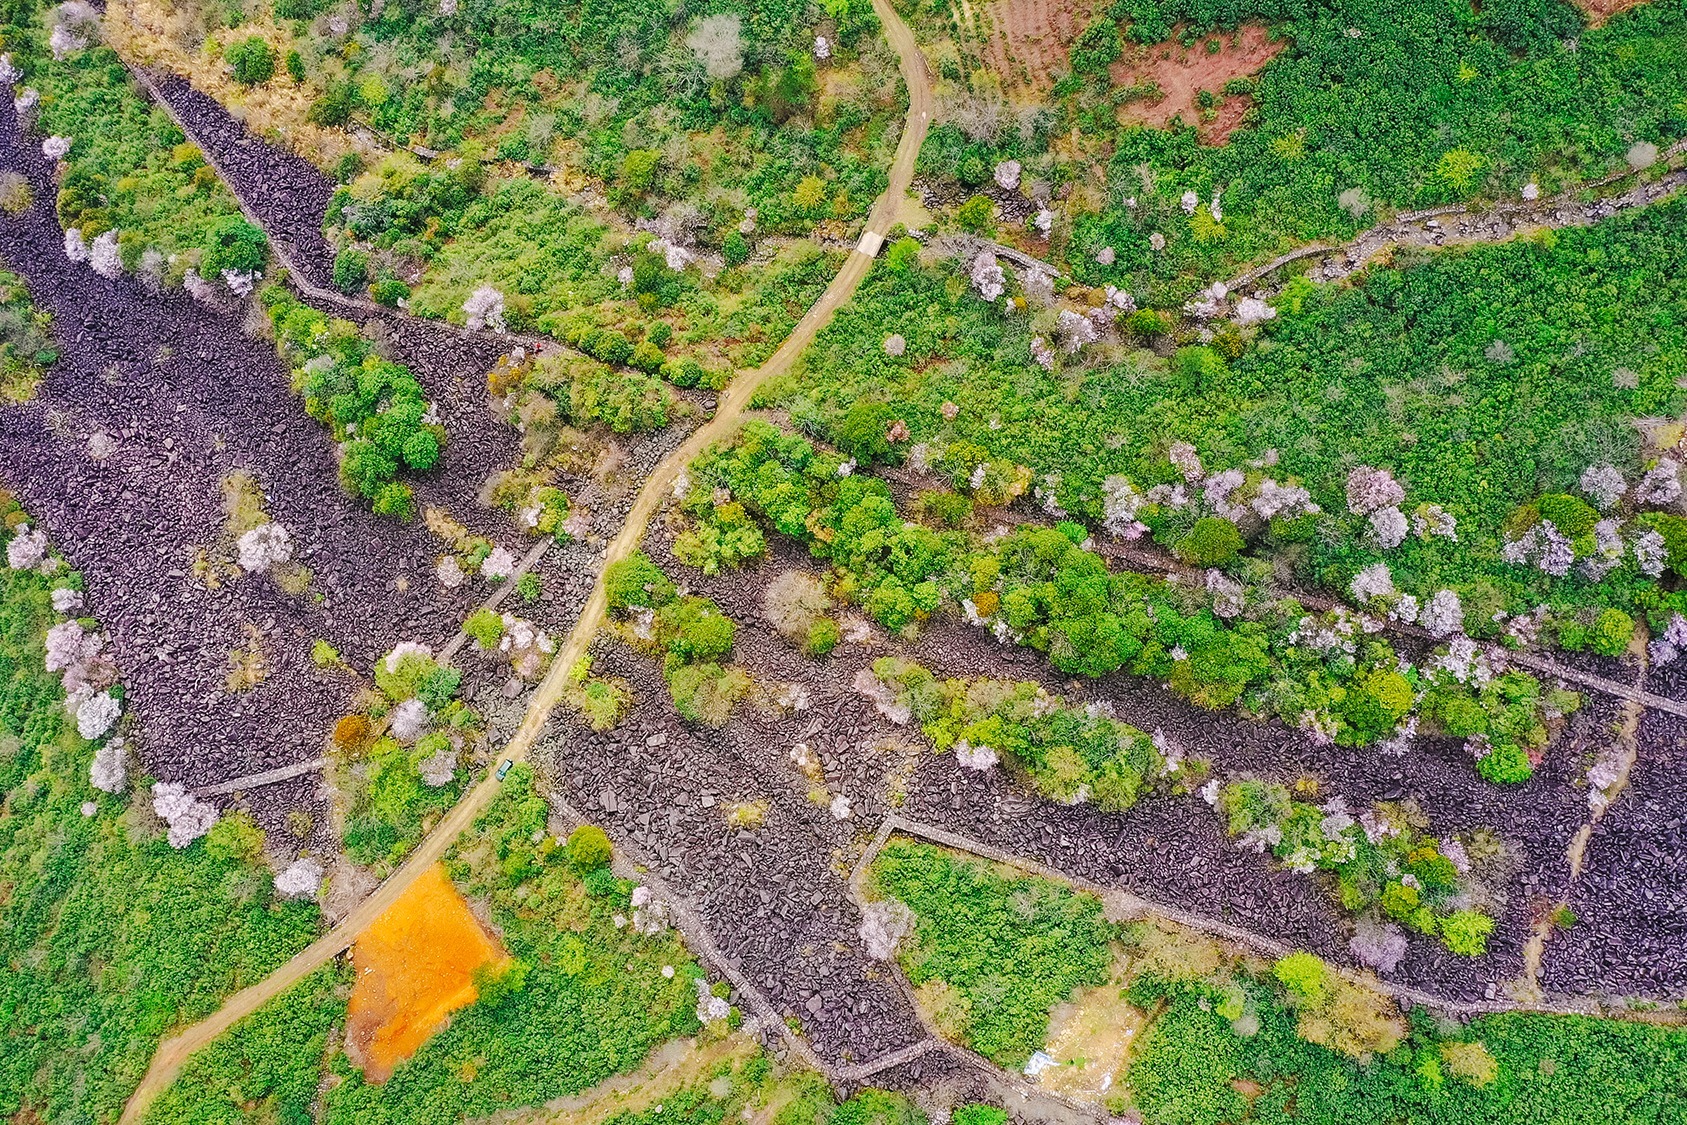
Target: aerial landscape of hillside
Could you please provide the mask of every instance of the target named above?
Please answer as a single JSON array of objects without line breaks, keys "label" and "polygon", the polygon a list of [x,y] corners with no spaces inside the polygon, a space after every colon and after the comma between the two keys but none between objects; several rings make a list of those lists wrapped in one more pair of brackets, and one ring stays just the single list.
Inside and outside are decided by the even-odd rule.
[{"label": "aerial landscape of hillside", "polygon": [[6,0],[0,20],[0,1116],[17,1125],[492,1125],[1687,1125],[1687,0]]}]

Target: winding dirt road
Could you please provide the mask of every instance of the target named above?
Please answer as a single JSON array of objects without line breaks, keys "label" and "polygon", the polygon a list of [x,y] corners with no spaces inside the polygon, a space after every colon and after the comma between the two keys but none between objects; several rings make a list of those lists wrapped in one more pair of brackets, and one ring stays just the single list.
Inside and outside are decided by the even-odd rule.
[{"label": "winding dirt road", "polygon": [[[620,531],[604,552],[603,568],[632,554],[682,469],[708,446],[732,434],[758,389],[769,379],[786,372],[840,306],[848,301],[864,278],[912,182],[916,159],[930,122],[933,97],[926,65],[911,31],[886,0],[872,0],[887,40],[897,54],[910,101],[901,137],[889,171],[889,184],[873,207],[856,250],[776,352],[758,369],[740,373],[721,396],[716,414],[659,464],[643,487]],[[170,1084],[186,1060],[244,1017],[341,953],[424,872],[441,859],[454,840],[490,805],[500,785],[491,773],[468,792],[390,877],[343,920],[260,982],[232,995],[218,1011],[161,1043],[143,1080],[125,1107],[121,1123],[139,1123],[152,1100]],[[586,653],[608,607],[602,570],[576,624],[530,702],[524,720],[499,757],[523,761],[565,692],[568,670]]]}]

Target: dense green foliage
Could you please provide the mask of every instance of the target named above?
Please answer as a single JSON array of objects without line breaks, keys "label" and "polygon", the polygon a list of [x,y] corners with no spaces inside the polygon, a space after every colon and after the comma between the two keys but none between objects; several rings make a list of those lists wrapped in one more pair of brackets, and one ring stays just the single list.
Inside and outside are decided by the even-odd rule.
[{"label": "dense green foliage", "polygon": [[908,708],[938,752],[953,751],[959,756],[997,754],[1026,775],[1037,792],[1062,802],[1090,799],[1100,808],[1119,812],[1132,806],[1147,787],[1163,776],[1179,773],[1182,762],[1165,759],[1148,734],[1108,716],[1073,707],[1049,695],[1037,683],[953,678],[939,682],[929,671],[910,660],[888,656],[873,662],[873,672],[894,691],[897,703]]},{"label": "dense green foliage", "polygon": [[412,489],[396,477],[402,471],[426,472],[438,462],[446,429],[435,420],[419,383],[408,369],[382,358],[351,322],[331,318],[299,301],[279,284],[262,290],[261,303],[270,316],[279,353],[292,366],[295,389],[304,397],[307,413],[329,427],[344,449],[339,473],[345,488],[370,500],[376,513],[405,520],[412,515]]},{"label": "dense green foliage", "polygon": [[148,1108],[143,1121],[148,1125],[215,1125],[262,1120],[282,1125],[313,1125],[313,1110],[330,1028],[345,1017],[347,984],[343,971],[332,965],[319,969],[242,1020],[185,1063],[173,1083]]},{"label": "dense green foliage", "polygon": [[[999,639],[1046,651],[1056,669],[1094,677],[1121,670],[1154,678],[1200,706],[1216,709],[1239,704],[1248,714],[1276,717],[1350,746],[1379,742],[1407,724],[1415,706],[1424,728],[1469,739],[1485,775],[1496,781],[1521,781],[1548,739],[1545,718],[1575,709],[1574,693],[1543,693],[1534,678],[1517,670],[1495,677],[1474,652],[1439,650],[1426,668],[1405,667],[1390,644],[1345,611],[1309,615],[1297,600],[1269,593],[1269,571],[1251,589],[1212,571],[1204,587],[1109,569],[1097,553],[1083,545],[1084,529],[1068,521],[1054,528],[1025,525],[990,541],[958,531],[938,530],[903,520],[883,480],[852,471],[848,461],[757,420],[747,425],[734,444],[709,449],[691,468],[695,489],[725,488],[733,500],[835,567],[831,587],[892,631],[908,629],[943,609],[991,632]],[[955,472],[988,488],[993,465],[968,452]],[[1011,464],[996,479],[1014,480]]]},{"label": "dense green foliage", "polygon": [[0,269],[0,404],[25,402],[30,399],[46,368],[57,360],[57,345],[51,334],[52,317],[48,311],[35,309],[21,277]]},{"label": "dense green foliage", "polygon": [[[1045,373],[1028,352],[1042,321],[978,300],[958,277],[908,262],[881,262],[808,353],[803,370],[769,393],[798,423],[845,443],[863,403],[906,425],[912,440],[886,453],[894,460],[916,447],[960,484],[1002,499],[990,481],[1021,465],[1062,508],[1100,523],[1108,507],[1104,484],[1117,475],[1143,491],[1184,481],[1166,455],[1171,442],[1191,442],[1211,476],[1232,468],[1244,474],[1243,498],[1264,474],[1306,486],[1323,511],[1318,517],[1256,523],[1247,550],[1314,582],[1343,589],[1362,568],[1386,560],[1397,588],[1425,600],[1438,589],[1454,589],[1467,605],[1466,626],[1478,637],[1503,631],[1505,618],[1543,603],[1573,627],[1582,606],[1658,614],[1683,602],[1641,571],[1632,547],[1640,526],[1623,526],[1623,554],[1596,579],[1577,568],[1562,578],[1501,560],[1508,519],[1544,494],[1576,493],[1584,470],[1606,461],[1633,483],[1655,456],[1642,447],[1635,419],[1675,417],[1687,406],[1678,382],[1687,376],[1687,301],[1673,280],[1687,265],[1679,233],[1687,205],[1676,200],[1580,229],[1504,245],[1442,252],[1373,269],[1353,286],[1290,285],[1256,346],[1231,359],[1203,347],[1200,364],[1094,349]],[[1365,517],[1348,511],[1348,474],[1361,463],[1389,469],[1405,488],[1407,514],[1433,503],[1456,521],[1456,536],[1413,532],[1394,550],[1380,550]],[[1179,546],[1205,501],[1193,486],[1188,507],[1145,503],[1137,517],[1167,546]],[[860,344],[894,332],[907,340],[900,358]]]},{"label": "dense green foliage", "polygon": [[1347,1125],[1569,1125],[1594,1120],[1620,1125],[1678,1125],[1687,1113],[1687,1034],[1680,1030],[1575,1016],[1504,1014],[1481,1017],[1448,1034],[1431,1019],[1414,1015],[1410,1038],[1385,1056],[1360,1062],[1301,1038],[1285,997],[1256,980],[1246,986],[1249,1026],[1224,1015],[1225,994],[1203,981],[1168,984],[1140,981],[1131,988],[1132,1001],[1147,1006],[1163,998],[1169,1004],[1139,1045],[1124,1079],[1145,1119],[1158,1125],[1227,1125],[1243,1118],[1266,1125],[1313,1122]]},{"label": "dense green foliage", "polygon": [[[733,368],[761,364],[818,294],[840,258],[805,241],[814,228],[843,239],[884,185],[903,89],[868,0],[834,0],[814,8],[780,0],[733,0],[700,9],[499,0],[452,9],[367,4],[345,40],[322,33],[316,4],[277,4],[306,57],[315,122],[336,127],[356,118],[398,143],[419,142],[448,155],[426,165],[405,153],[351,179],[329,208],[328,223],[342,245],[375,255],[347,263],[336,283],[356,289],[383,272],[421,278],[408,302],[421,315],[464,319],[463,302],[483,285],[502,292],[506,323],[578,343],[591,332],[624,332],[629,321],[651,317],[673,341],[646,339],[645,358],[660,367],[666,355],[705,361],[716,384]],[[660,217],[665,239],[654,238],[648,221]],[[826,58],[816,59],[815,37],[827,40]]]},{"label": "dense green foliage", "polygon": [[882,850],[871,869],[877,890],[906,904],[919,917],[914,943],[901,954],[902,965],[916,988],[936,982],[959,994],[947,1004],[963,1042],[1003,1066],[1017,1067],[1044,1043],[1050,1011],[1077,987],[1107,982],[1112,928],[1103,918],[1101,901],[1038,878],[1005,876],[983,861],[958,858],[940,848],[895,839]]},{"label": "dense green foliage", "polygon": [[606,578],[609,607],[617,613],[630,617],[628,637],[641,646],[664,655],[663,673],[677,710],[686,721],[716,728],[726,725],[737,702],[748,692],[751,682],[746,672],[726,663],[733,650],[735,625],[710,598],[696,596],[678,597],[674,583],[641,551],[609,567]]},{"label": "dense green foliage", "polygon": [[[469,146],[503,160],[558,161],[602,181],[623,202],[653,208],[671,200],[701,198],[705,187],[745,192],[767,226],[833,213],[856,214],[882,187],[881,137],[900,90],[894,71],[880,61],[869,80],[854,74],[839,97],[823,97],[811,43],[818,29],[791,0],[756,0],[715,5],[705,12],[638,5],[501,0],[442,12],[437,6],[366,6],[350,44],[313,39],[320,120],[365,113],[374,129],[400,142],[414,138],[437,149]],[[833,46],[830,70],[877,46],[878,23],[866,0],[836,0],[820,19]],[[823,211],[796,190],[811,175],[823,182]],[[688,158],[692,145],[710,148],[716,168]],[[296,13],[290,3],[278,16],[308,19],[316,5]],[[703,14],[730,19],[701,28]]]},{"label": "dense green foliage", "polygon": [[[1180,303],[1195,286],[1314,239],[1342,239],[1398,210],[1498,194],[1517,195],[1531,181],[1550,193],[1620,170],[1636,141],[1662,148],[1687,133],[1687,5],[1680,0],[1655,0],[1593,29],[1567,0],[1498,0],[1477,7],[1454,0],[1237,0],[1117,0],[1071,48],[1072,76],[1057,83],[1026,130],[1004,113],[995,128],[951,124],[934,127],[922,153],[923,168],[969,187],[985,182],[998,159],[1021,160],[1028,176],[1081,189],[1063,203],[1053,251],[1086,283],[1111,282],[1167,304]],[[1131,120],[1132,102],[1155,96],[1152,87],[1114,85],[1104,64],[1120,53],[1119,33],[1148,44],[1176,35],[1196,55],[1214,51],[1247,21],[1263,21],[1288,46],[1258,73],[1200,93],[1202,119],[1149,129]],[[1226,145],[1202,144],[1201,126],[1219,117],[1221,103],[1240,100],[1249,107]],[[992,98],[990,76],[954,74],[978,98]],[[1117,260],[1104,267],[1094,259],[1103,247],[1113,247]],[[1194,191],[1200,204],[1187,215],[1179,197]],[[1220,195],[1219,222],[1208,207]]]},{"label": "dense green foliage", "polygon": [[[80,738],[61,705],[65,696],[56,677],[43,671],[43,635],[56,620],[48,601],[52,587],[79,584],[73,573],[49,580],[36,573],[0,568],[0,788],[7,796],[0,814],[0,884],[7,888],[0,907],[0,1014],[0,1115],[56,1121],[113,1120],[143,1073],[156,1044],[175,1027],[209,1014],[226,994],[260,979],[314,936],[318,915],[315,903],[277,902],[266,867],[201,840],[180,851],[167,845],[142,784],[130,799],[97,792],[88,781],[94,746]],[[0,506],[0,516],[17,516],[9,502]],[[93,817],[80,812],[85,801],[96,803]]]}]

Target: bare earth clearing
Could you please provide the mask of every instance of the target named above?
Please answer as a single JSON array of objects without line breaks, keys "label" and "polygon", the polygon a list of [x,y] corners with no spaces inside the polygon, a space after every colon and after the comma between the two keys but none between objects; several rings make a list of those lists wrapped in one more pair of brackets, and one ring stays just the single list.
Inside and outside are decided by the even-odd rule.
[{"label": "bare earth clearing", "polygon": [[[1116,87],[1154,86],[1163,94],[1162,98],[1134,100],[1119,108],[1119,118],[1158,128],[1168,127],[1176,118],[1198,129],[1202,143],[1219,146],[1227,141],[1252,103],[1246,95],[1221,95],[1227,81],[1255,74],[1288,45],[1287,39],[1270,40],[1266,27],[1250,23],[1232,34],[1206,36],[1191,47],[1184,47],[1174,40],[1144,48],[1127,43],[1124,56],[1112,65],[1110,75]],[[1212,121],[1205,120],[1196,100],[1198,90],[1222,96]],[[1210,43],[1222,44],[1216,52],[1208,49]]]}]

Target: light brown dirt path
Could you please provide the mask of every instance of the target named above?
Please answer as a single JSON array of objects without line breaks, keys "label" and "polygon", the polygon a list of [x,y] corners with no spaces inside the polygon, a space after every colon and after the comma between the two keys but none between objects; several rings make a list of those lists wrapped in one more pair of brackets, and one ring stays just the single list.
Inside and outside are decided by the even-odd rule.
[{"label": "light brown dirt path", "polygon": [[[721,396],[715,416],[663,460],[646,481],[620,532],[604,552],[602,567],[631,555],[681,470],[709,445],[733,433],[758,388],[770,378],[785,373],[837,309],[849,300],[866,274],[912,182],[916,157],[929,126],[933,100],[927,67],[911,31],[886,0],[872,0],[888,42],[897,53],[910,100],[901,138],[888,174],[888,186],[874,205],[857,249],[777,351],[761,368],[739,374]],[[350,947],[355,938],[443,855],[454,841],[491,802],[500,785],[490,773],[467,793],[389,878],[342,921],[263,980],[229,997],[218,1011],[163,1042],[121,1116],[121,1123],[139,1123],[151,1101],[170,1084],[186,1059],[244,1017]],[[531,700],[523,722],[499,757],[521,762],[525,758],[566,690],[568,671],[586,651],[608,606],[602,570],[576,625]]]}]

